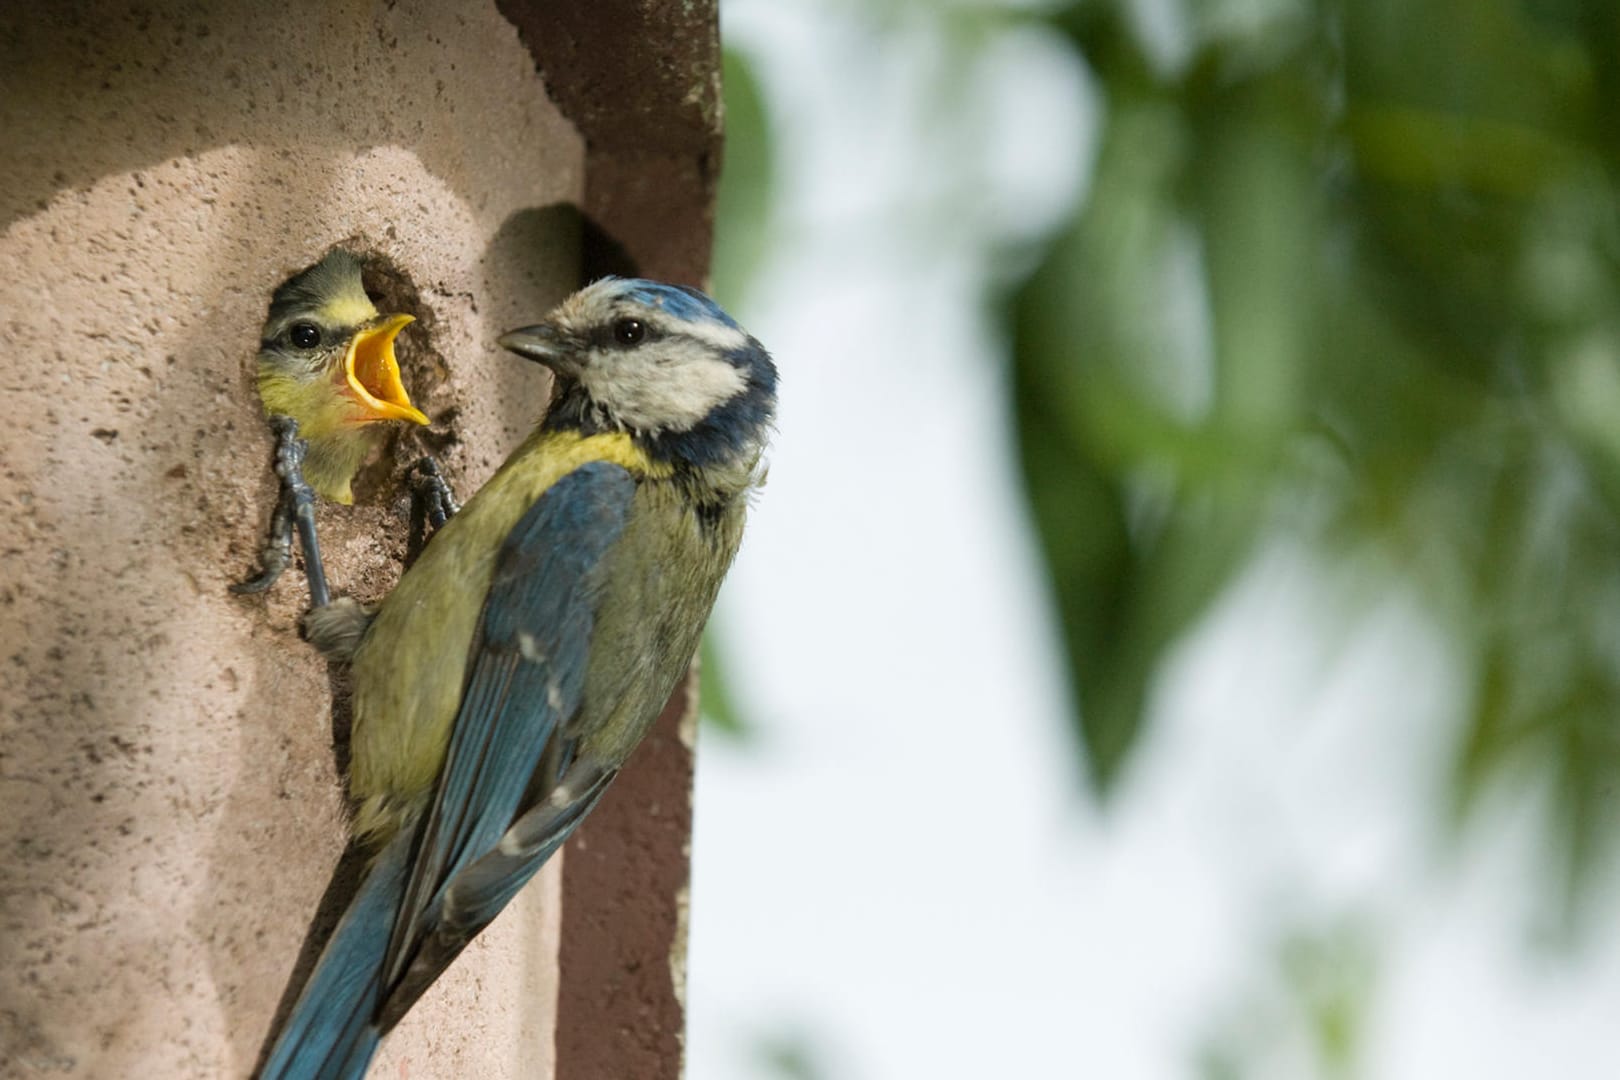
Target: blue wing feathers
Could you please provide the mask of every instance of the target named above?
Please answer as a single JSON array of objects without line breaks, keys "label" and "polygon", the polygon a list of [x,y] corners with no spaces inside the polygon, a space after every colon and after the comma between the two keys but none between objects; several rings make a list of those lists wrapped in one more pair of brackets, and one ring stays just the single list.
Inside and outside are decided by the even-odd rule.
[{"label": "blue wing feathers", "polygon": [[[438,801],[443,809],[457,808],[462,824],[456,859],[442,865],[440,881],[495,844],[514,818],[552,727],[576,706],[583,687],[592,618],[587,595],[590,573],[622,532],[635,486],[627,470],[609,463],[594,461],[559,480],[518,523],[503,545],[482,618],[480,647],[471,666],[462,709],[458,715],[441,789],[463,800],[458,808],[446,797]],[[478,772],[470,783],[464,781],[464,760]]]},{"label": "blue wing feathers", "polygon": [[472,928],[487,925],[557,850],[597,803],[616,773],[602,774],[596,783],[565,807],[540,806],[528,813],[512,830],[514,834],[524,833],[525,848],[520,852],[511,854],[499,849],[488,852],[463,870],[452,880],[444,917],[457,925]]},{"label": "blue wing feathers", "polygon": [[388,982],[399,980],[417,944],[439,914],[444,886],[464,867],[492,849],[515,818],[549,738],[579,704],[589,652],[593,571],[624,529],[636,483],[625,468],[606,462],[591,462],[559,479],[516,524],[502,545],[472,651],[472,660],[445,765],[389,951]]}]

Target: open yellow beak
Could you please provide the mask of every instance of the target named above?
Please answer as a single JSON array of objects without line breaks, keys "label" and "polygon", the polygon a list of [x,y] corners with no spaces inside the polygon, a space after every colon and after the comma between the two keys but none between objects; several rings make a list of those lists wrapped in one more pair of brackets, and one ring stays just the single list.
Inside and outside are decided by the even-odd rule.
[{"label": "open yellow beak", "polygon": [[414,321],[414,315],[396,314],[382,318],[377,324],[356,332],[344,356],[344,374],[349,387],[361,404],[374,414],[374,420],[407,420],[424,426],[430,423],[428,417],[413,406],[403,385],[394,351],[394,340],[405,326]]}]

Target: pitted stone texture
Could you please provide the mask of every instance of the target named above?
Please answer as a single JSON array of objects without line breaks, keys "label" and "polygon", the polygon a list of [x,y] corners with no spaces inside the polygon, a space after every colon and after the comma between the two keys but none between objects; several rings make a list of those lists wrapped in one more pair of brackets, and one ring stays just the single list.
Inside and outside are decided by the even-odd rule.
[{"label": "pitted stone texture", "polygon": [[[225,586],[251,572],[275,494],[268,438],[252,387],[253,353],[271,288],[340,240],[382,256],[404,276],[384,283],[420,317],[399,348],[407,383],[436,428],[397,450],[400,466],[430,446],[464,493],[486,478],[545,405],[546,376],[493,347],[498,332],[534,320],[576,285],[578,228],[513,228],[513,222],[576,220],[555,209],[582,201],[583,141],[548,103],[531,55],[491,3],[279,3],[9,6],[0,17],[0,393],[7,425],[0,442],[0,982],[0,1077],[214,1077],[247,1075],[257,1059],[346,836],[333,747],[333,676],[295,634],[305,590],[293,571],[265,598],[231,597]],[[558,887],[551,868],[420,1003],[382,1052],[374,1076],[551,1076]],[[356,506],[320,508],[328,568],[337,589],[375,599],[396,579],[405,550],[406,496],[392,458],[364,475]]]}]

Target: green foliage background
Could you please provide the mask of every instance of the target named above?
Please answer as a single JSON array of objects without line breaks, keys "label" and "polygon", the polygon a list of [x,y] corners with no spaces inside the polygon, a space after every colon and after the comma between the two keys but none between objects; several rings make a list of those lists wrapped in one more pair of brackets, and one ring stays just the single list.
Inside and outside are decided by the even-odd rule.
[{"label": "green foliage background", "polygon": [[[1606,796],[1620,753],[1620,208],[1620,7],[1581,0],[1376,0],[1184,5],[1193,45],[1184,62],[1156,62],[1123,3],[1095,0],[1028,15],[941,3],[935,12],[964,52],[1011,23],[1043,24],[1062,36],[1097,81],[1107,106],[1088,196],[1009,291],[988,299],[1006,311],[1009,379],[1023,472],[1062,624],[1079,708],[1074,723],[1093,788],[1106,797],[1140,738],[1146,697],[1165,655],[1275,529],[1289,530],[1347,556],[1374,547],[1378,565],[1421,595],[1449,629],[1472,670],[1471,732],[1456,757],[1458,807],[1465,808],[1483,780],[1509,762],[1536,765],[1557,790],[1569,867],[1583,866],[1609,819]],[[716,290],[734,304],[770,240],[770,118],[744,59],[727,60],[728,152],[720,205]],[[1208,333],[1190,362],[1165,305],[1174,261],[1195,264]]]},{"label": "green foliage background", "polygon": [[[1090,790],[1106,800],[1140,746],[1150,693],[1172,646],[1192,629],[1267,541],[1288,536],[1354,568],[1366,590],[1408,591],[1444,630],[1465,676],[1467,724],[1448,779],[1456,825],[1498,784],[1524,799],[1551,798],[1549,879],[1572,915],[1614,832],[1620,732],[1620,6],[1605,0],[1263,0],[1177,4],[1188,39],[1175,57],[1154,48],[1126,3],[1097,0],[1026,10],[913,0],[874,9],[942,23],[965,55],[1011,25],[1053,33],[1082,61],[1104,100],[1103,128],[1085,199],[1037,249],[1009,244],[1006,285],[985,298],[1007,326],[1007,382],[1022,471],[1074,686],[1076,751]],[[770,115],[745,64],[727,63],[728,163],[721,202],[718,289],[733,303],[770,236]],[[1350,1053],[1354,995],[1334,989],[1315,1013],[1326,1059]],[[1285,969],[1311,972],[1298,958],[1348,947],[1333,933],[1287,949]],[[1193,314],[1168,310],[1191,266]],[[1206,1074],[1232,1075],[1215,1055]]]},{"label": "green foliage background", "polygon": [[[1011,299],[1015,400],[1026,480],[1064,624],[1091,779],[1106,794],[1140,738],[1145,694],[1169,644],[1198,618],[1270,530],[1289,529],[1339,553],[1375,546],[1383,566],[1442,619],[1471,675],[1470,730],[1455,754],[1457,809],[1465,812],[1485,781],[1507,766],[1526,766],[1550,785],[1559,809],[1557,840],[1571,882],[1588,867],[1612,821],[1620,715],[1620,472],[1620,236],[1614,172],[1620,145],[1620,10],[1611,4],[1509,0],[1361,0],[1273,6],[1271,19],[1229,25],[1207,4],[1190,61],[1169,75],[1151,63],[1117,4],[1077,4],[1052,18],[1105,88],[1107,121],[1090,196]],[[1208,310],[1208,405],[1191,412],[1163,393],[1170,352],[1158,294],[1177,245],[1195,248]]]}]

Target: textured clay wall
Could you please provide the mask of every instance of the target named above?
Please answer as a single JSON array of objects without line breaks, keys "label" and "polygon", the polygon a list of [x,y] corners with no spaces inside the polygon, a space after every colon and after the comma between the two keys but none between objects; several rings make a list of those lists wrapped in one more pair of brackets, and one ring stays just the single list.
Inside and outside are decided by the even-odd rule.
[{"label": "textured clay wall", "polygon": [[[397,468],[431,447],[463,492],[485,479],[544,406],[545,376],[492,346],[498,331],[533,320],[577,284],[585,141],[548,101],[530,49],[492,3],[391,2],[98,5],[6,5],[0,17],[0,469],[0,1076],[206,1077],[247,1075],[284,997],[346,836],[334,751],[334,675],[295,635],[305,589],[292,572],[267,598],[234,598],[225,587],[251,570],[276,490],[250,372],[269,289],[339,240],[380,256],[394,269],[374,283],[419,320],[399,348],[408,387],[435,424],[362,475],[354,508],[321,508],[329,569],[337,589],[375,598],[394,581],[406,552],[407,510]],[[373,1075],[487,1078],[552,1075],[559,886],[552,866],[429,994],[386,1046]]]}]

